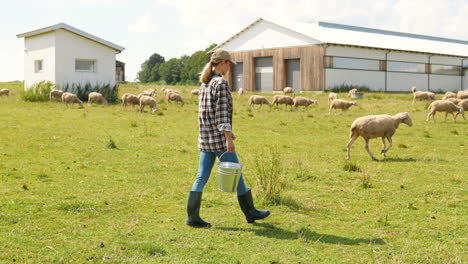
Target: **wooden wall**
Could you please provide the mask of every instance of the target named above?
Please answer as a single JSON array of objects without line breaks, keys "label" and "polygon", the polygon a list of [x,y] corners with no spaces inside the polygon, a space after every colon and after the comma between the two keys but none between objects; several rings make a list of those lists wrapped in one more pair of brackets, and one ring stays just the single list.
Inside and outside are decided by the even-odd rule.
[{"label": "wooden wall", "polygon": [[[325,51],[323,46],[306,46],[302,47],[282,48],[272,49],[237,52],[232,52],[231,55],[236,62],[243,63],[243,88],[249,91],[256,91],[256,82],[255,78],[256,72],[255,58],[260,57],[273,57],[273,81],[274,85],[273,90],[278,91],[282,91],[287,82],[287,72],[286,59],[300,59],[301,81],[301,89],[305,91],[320,90],[324,90],[325,86],[324,61],[324,53]],[[231,70],[231,74],[227,78],[230,84],[232,88],[232,74],[233,70]]]}]

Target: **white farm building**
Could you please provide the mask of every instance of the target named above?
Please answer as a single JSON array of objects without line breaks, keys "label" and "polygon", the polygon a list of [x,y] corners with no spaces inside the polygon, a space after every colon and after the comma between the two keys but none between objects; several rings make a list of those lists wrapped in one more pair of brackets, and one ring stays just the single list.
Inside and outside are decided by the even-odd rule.
[{"label": "white farm building", "polygon": [[375,91],[396,92],[409,92],[412,85],[422,91],[457,91],[468,88],[468,41],[406,33],[321,22],[307,23],[285,22],[271,22],[260,18],[218,46],[231,52],[234,60],[238,62],[231,71],[230,81],[234,90],[241,88],[252,91],[280,91],[288,85],[296,91],[319,91],[336,87],[343,84],[361,86],[365,86]]},{"label": "white farm building", "polygon": [[108,85],[112,88],[116,82],[116,55],[125,49],[123,47],[80,30],[64,23],[60,23],[51,26],[23,33],[17,35],[18,38],[24,38],[24,81],[25,89],[40,81],[50,81],[62,87],[66,86],[79,85],[83,86],[88,83],[94,86],[101,86]]}]

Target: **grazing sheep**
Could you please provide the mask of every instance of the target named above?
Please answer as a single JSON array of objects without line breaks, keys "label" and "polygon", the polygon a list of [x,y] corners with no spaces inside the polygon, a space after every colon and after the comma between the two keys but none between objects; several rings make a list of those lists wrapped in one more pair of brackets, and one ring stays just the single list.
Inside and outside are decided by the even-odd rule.
[{"label": "grazing sheep", "polygon": [[416,101],[417,100],[431,100],[431,101],[435,100],[435,95],[433,92],[417,91],[416,87],[413,86],[411,89],[411,90],[413,94],[413,105]]},{"label": "grazing sheep", "polygon": [[101,103],[107,106],[108,102],[102,94],[97,92],[90,92],[88,96],[88,105],[90,105],[95,102],[96,103]]},{"label": "grazing sheep", "polygon": [[457,105],[458,105],[458,103],[462,101],[463,100],[461,100],[457,98],[449,98],[444,100],[452,102]]},{"label": "grazing sheep", "polygon": [[[392,137],[399,126],[402,122],[406,124],[411,127],[412,125],[412,120],[407,112],[403,112],[392,116],[388,115],[370,115],[358,118],[352,123],[350,130],[350,139],[347,145],[347,160],[351,159],[350,158],[350,149],[355,140],[360,136],[364,138],[365,142],[365,148],[369,155],[373,160],[377,160],[369,150],[369,140],[373,138],[382,137],[383,148],[380,153],[385,157],[387,152],[392,146]],[[386,148],[385,138],[387,138],[389,144],[388,148]]]},{"label": "grazing sheep", "polygon": [[5,88],[3,89],[1,89],[0,92],[0,96],[6,95],[7,96],[11,95],[10,94],[10,90],[9,90]]},{"label": "grazing sheep", "polygon": [[328,105],[330,105],[330,102],[336,99],[338,99],[338,95],[336,93],[332,92],[330,92],[328,96]]},{"label": "grazing sheep", "polygon": [[199,93],[199,89],[193,89],[195,90],[191,90],[191,95],[197,95],[198,97]]},{"label": "grazing sheep", "polygon": [[457,94],[457,98],[460,99],[468,99],[468,93],[464,91],[459,91]]},{"label": "grazing sheep", "polygon": [[49,94],[49,100],[57,99],[61,99],[62,95],[64,92],[65,91],[54,89],[52,89]]},{"label": "grazing sheep", "polygon": [[130,104],[132,105],[132,109],[133,109],[135,105],[139,105],[139,97],[130,93],[125,93],[122,97],[122,109],[124,109]]},{"label": "grazing sheep", "polygon": [[[460,107],[454,104],[454,103],[447,100],[438,100],[431,103],[428,108],[430,111],[427,117],[426,121],[429,121],[430,117],[432,116],[434,123],[435,121],[435,116],[436,112],[445,112],[445,121],[446,121],[448,113],[452,114],[455,123],[456,121],[457,116],[461,113],[464,119],[466,120],[464,116],[464,111],[463,107]],[[456,114],[455,115],[452,113],[456,112]]]},{"label": "grazing sheep", "polygon": [[284,95],[289,94],[293,94],[294,96],[294,92],[293,88],[289,87],[285,87],[283,90],[283,93]]},{"label": "grazing sheep", "polygon": [[165,89],[164,92],[165,96],[167,97],[168,94],[171,93],[179,94],[179,91],[170,89]]},{"label": "grazing sheep", "polygon": [[303,106],[308,109],[310,104],[318,105],[318,102],[316,100],[312,100],[308,98],[298,96],[300,97],[296,97],[293,99],[294,103],[293,106],[297,109],[298,106]]},{"label": "grazing sheep", "polygon": [[357,89],[355,88],[350,90],[349,91],[347,96],[350,97],[354,94],[357,93]]},{"label": "grazing sheep", "polygon": [[246,93],[244,89],[245,88],[239,88],[238,93],[239,97],[240,96]]},{"label": "grazing sheep", "polygon": [[62,95],[62,103],[64,103],[68,106],[67,107],[69,106],[67,105],[71,103],[73,107],[73,103],[77,103],[81,106],[78,108],[84,108],[83,106],[83,102],[74,94],[66,92],[65,91]]},{"label": "grazing sheep", "polygon": [[153,114],[156,110],[157,112],[157,107],[156,102],[154,98],[150,96],[142,95],[139,100],[140,109],[140,113],[144,113],[144,110],[145,106],[149,106]]},{"label": "grazing sheep", "polygon": [[184,103],[182,96],[176,93],[171,93],[171,92],[167,94],[167,98],[168,102],[171,101],[180,102],[183,107]]},{"label": "grazing sheep", "polygon": [[330,114],[332,109],[336,112],[336,109],[342,109],[343,112],[348,110],[351,106],[358,106],[358,104],[354,101],[347,101],[339,99],[336,99],[331,101],[329,110]]},{"label": "grazing sheep", "polygon": [[154,91],[155,90],[151,91],[146,90],[139,93],[139,95],[143,96],[147,96],[154,97],[156,95]]},{"label": "grazing sheep", "polygon": [[256,104],[260,105],[261,108],[264,104],[268,105],[271,109],[272,106],[270,102],[269,102],[265,96],[253,95],[249,97],[249,103],[252,108],[254,104]]},{"label": "grazing sheep", "polygon": [[450,98],[457,98],[457,94],[452,92],[448,92],[450,91],[446,92],[442,99],[443,100]]},{"label": "grazing sheep", "polygon": [[290,105],[291,109],[291,111],[294,103],[294,102],[293,98],[289,96],[281,95],[275,95],[273,98],[273,100],[272,105],[276,105],[283,104],[285,105],[285,110],[287,109],[287,105]]}]

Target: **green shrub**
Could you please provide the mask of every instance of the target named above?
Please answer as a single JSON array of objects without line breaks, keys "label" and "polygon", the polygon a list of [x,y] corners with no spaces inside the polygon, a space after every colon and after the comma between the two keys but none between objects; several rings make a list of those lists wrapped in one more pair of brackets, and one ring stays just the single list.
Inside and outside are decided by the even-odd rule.
[{"label": "green shrub", "polygon": [[369,92],[371,91],[369,87],[368,86],[360,85],[355,85],[343,83],[344,84],[338,85],[336,85],[332,87],[328,87],[326,90],[326,91],[338,93],[345,93],[352,89],[356,89],[360,92]]},{"label": "green shrub", "polygon": [[37,83],[22,91],[20,96],[23,101],[35,102],[42,101],[48,101],[50,92],[52,89],[54,85],[52,82],[48,81],[42,81],[38,83]]},{"label": "green shrub", "polygon": [[281,204],[281,194],[284,189],[286,183],[285,178],[283,174],[284,170],[281,163],[281,158],[278,150],[274,149],[273,151],[269,151],[260,155],[257,155],[255,162],[256,179],[259,192],[259,196],[268,204]]},{"label": "green shrub", "polygon": [[110,84],[98,85],[97,84],[93,86],[91,83],[87,82],[87,83],[83,85],[79,83],[77,84],[73,83],[73,84],[66,83],[62,88],[63,91],[73,93],[77,95],[79,99],[83,101],[87,101],[89,93],[94,92],[98,92],[102,94],[106,99],[109,103],[113,103],[117,102],[118,94],[118,85],[110,86]]}]

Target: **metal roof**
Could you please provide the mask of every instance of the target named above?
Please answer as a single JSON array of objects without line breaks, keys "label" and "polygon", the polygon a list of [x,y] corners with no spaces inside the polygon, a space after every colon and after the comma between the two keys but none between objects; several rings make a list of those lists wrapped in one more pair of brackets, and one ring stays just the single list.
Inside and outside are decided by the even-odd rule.
[{"label": "metal roof", "polygon": [[27,32],[16,35],[18,39],[19,38],[25,37],[25,38],[53,31],[60,29],[63,29],[71,32],[81,36],[97,42],[101,44],[109,47],[119,52],[119,53],[125,49],[125,48],[121,46],[105,40],[93,35],[76,28],[64,23],[59,23],[54,25]]},{"label": "metal roof", "polygon": [[324,44],[334,44],[373,48],[391,50],[405,51],[462,57],[468,57],[468,41],[416,34],[361,27],[338,24],[318,21],[310,23],[285,21],[277,21],[273,22],[260,18],[248,26],[238,33],[221,44],[217,48],[223,46],[250,28],[261,22],[271,23],[318,40]]}]

